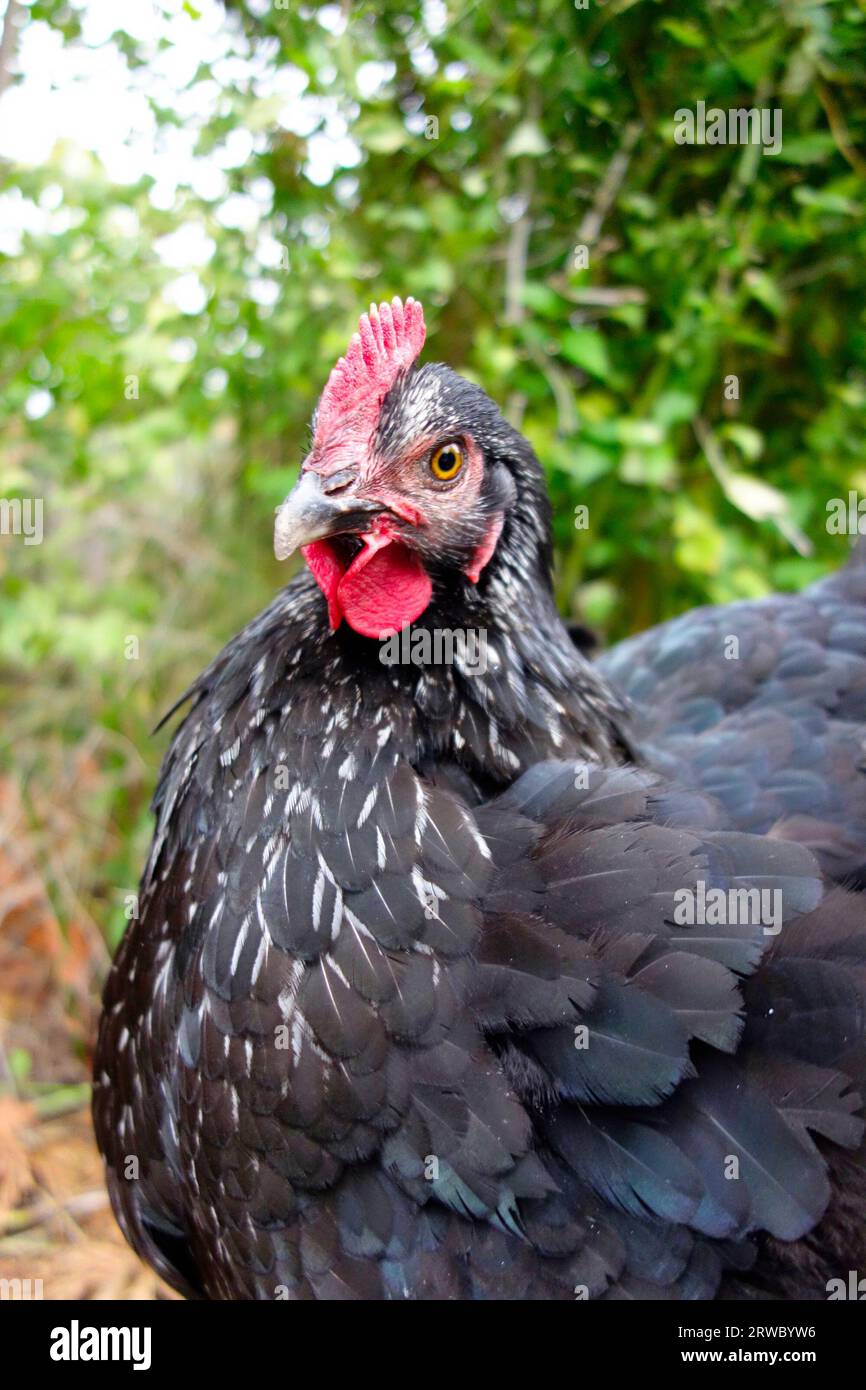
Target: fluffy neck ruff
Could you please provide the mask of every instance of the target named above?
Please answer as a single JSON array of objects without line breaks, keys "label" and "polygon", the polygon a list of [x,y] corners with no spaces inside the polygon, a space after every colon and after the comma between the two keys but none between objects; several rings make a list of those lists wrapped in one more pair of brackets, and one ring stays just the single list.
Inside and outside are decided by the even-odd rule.
[{"label": "fluffy neck ruff", "polygon": [[515,517],[479,585],[451,575],[434,577],[432,599],[422,615],[391,644],[362,636],[344,623],[335,631],[330,627],[325,603],[310,574],[300,575],[280,598],[303,610],[305,631],[294,656],[290,678],[303,676],[344,704],[349,717],[336,720],[350,744],[358,721],[383,724],[414,766],[446,760],[464,772],[485,795],[509,783],[534,763],[548,757],[580,758],[615,764],[630,756],[626,708],[596,670],[575,647],[555,607],[539,545],[534,556],[525,536],[514,546]]}]

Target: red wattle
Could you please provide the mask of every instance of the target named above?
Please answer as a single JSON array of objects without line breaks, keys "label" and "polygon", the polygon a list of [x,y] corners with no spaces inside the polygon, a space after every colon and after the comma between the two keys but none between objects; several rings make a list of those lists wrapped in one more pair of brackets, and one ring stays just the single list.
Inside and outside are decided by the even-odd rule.
[{"label": "red wattle", "polygon": [[325,541],[316,541],[300,548],[308,567],[327,600],[331,629],[337,629],[343,616],[339,603],[337,592],[344,570],[330,545]]},{"label": "red wattle", "polygon": [[358,556],[340,582],[337,592],[339,603],[347,622],[358,634],[378,639],[400,630],[415,620],[428,607],[432,594],[432,583],[416,553],[400,542],[386,540],[383,545]]},{"label": "red wattle", "polygon": [[305,560],[327,600],[330,624],[335,630],[343,618],[359,635],[380,639],[402,629],[419,617],[429,604],[432,594],[432,583],[417,554],[401,542],[381,532],[363,535],[364,548],[345,570],[328,541],[315,542],[301,549]]}]

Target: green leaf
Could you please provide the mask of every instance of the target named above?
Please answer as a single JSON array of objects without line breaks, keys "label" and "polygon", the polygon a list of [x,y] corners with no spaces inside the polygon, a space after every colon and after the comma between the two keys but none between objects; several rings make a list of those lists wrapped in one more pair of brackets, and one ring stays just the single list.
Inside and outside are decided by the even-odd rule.
[{"label": "green leaf", "polygon": [[522,302],[536,313],[544,317],[555,319],[562,315],[564,307],[564,302],[561,296],[554,291],[549,286],[535,282],[528,282],[522,287],[521,296]]},{"label": "green leaf", "polygon": [[744,457],[750,462],[755,462],[762,454],[765,442],[762,434],[756,429],[743,423],[731,422],[723,425],[718,432],[720,438],[727,439],[734,443]]},{"label": "green leaf", "polygon": [[579,442],[557,441],[548,449],[548,455],[555,464],[581,484],[588,485],[610,472],[614,465],[613,455],[594,445],[584,441]]},{"label": "green leaf", "polygon": [[784,133],[780,152],[772,158],[783,163],[798,165],[821,164],[836,148],[833,135],[827,131],[816,131],[806,134],[789,136]]},{"label": "green leaf", "polygon": [[665,428],[691,420],[697,412],[699,402],[695,396],[686,391],[672,388],[659,395],[652,407],[652,417]]},{"label": "green leaf", "polygon": [[525,121],[517,126],[506,143],[503,151],[506,157],[515,158],[522,156],[539,157],[548,153],[549,145],[541,129],[535,122]]},{"label": "green leaf", "polygon": [[640,448],[631,448],[625,451],[619,471],[619,475],[623,482],[640,486],[669,487],[675,482],[677,471],[676,462],[670,451],[662,446]]},{"label": "green leaf", "polygon": [[774,317],[780,317],[785,309],[785,300],[776,282],[765,272],[753,268],[746,271],[744,281],[754,298],[760,302]]},{"label": "green leaf", "polygon": [[8,1056],[9,1066],[14,1078],[19,1085],[26,1082],[32,1070],[32,1058],[29,1052],[22,1048],[11,1048]]},{"label": "green leaf", "polygon": [[667,33],[679,43],[685,46],[698,49],[705,47],[706,39],[700,28],[692,21],[673,18],[665,18],[659,23],[659,28]]},{"label": "green leaf", "polygon": [[403,123],[387,115],[365,115],[355,125],[353,133],[360,143],[372,153],[385,155],[393,154],[408,144],[411,138]]},{"label": "green leaf", "polygon": [[788,501],[779,490],[764,482],[745,474],[728,472],[723,479],[724,490],[729,500],[743,513],[756,521],[787,519],[790,510]]},{"label": "green leaf", "polygon": [[774,29],[764,38],[750,45],[734,45],[731,51],[731,61],[739,75],[752,86],[756,86],[763,79],[773,75],[783,51],[780,33]]},{"label": "green leaf", "polygon": [[613,428],[613,433],[620,443],[630,448],[647,448],[662,445],[664,438],[664,433],[657,422],[653,420],[630,418],[625,417],[615,422]]},{"label": "green leaf", "polygon": [[611,368],[605,338],[596,330],[582,327],[567,330],[562,336],[560,342],[560,353],[572,364],[588,374],[602,380],[608,380],[611,374]]}]

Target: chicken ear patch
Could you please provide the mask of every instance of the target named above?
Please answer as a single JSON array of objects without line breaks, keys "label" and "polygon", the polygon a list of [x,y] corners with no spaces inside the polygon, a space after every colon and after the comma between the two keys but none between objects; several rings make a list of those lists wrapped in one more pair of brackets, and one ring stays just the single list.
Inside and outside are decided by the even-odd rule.
[{"label": "chicken ear patch", "polygon": [[483,570],[492,558],[499,540],[504,524],[504,513],[498,512],[491,519],[485,536],[474,552],[470,562],[465,572],[471,582],[477,584]]}]

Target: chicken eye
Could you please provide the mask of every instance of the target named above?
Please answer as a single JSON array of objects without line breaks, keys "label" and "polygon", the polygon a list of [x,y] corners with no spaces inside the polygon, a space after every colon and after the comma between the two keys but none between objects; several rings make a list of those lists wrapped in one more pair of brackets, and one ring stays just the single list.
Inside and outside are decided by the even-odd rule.
[{"label": "chicken eye", "polygon": [[463,465],[463,454],[459,445],[453,441],[441,446],[435,451],[430,460],[430,468],[436,478],[441,481],[450,481],[457,476]]}]

